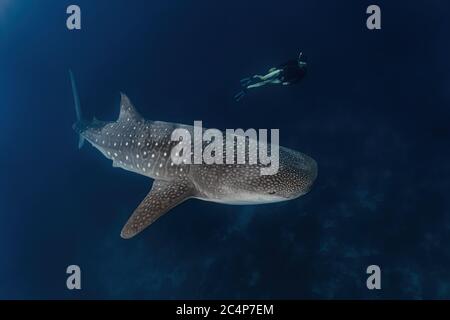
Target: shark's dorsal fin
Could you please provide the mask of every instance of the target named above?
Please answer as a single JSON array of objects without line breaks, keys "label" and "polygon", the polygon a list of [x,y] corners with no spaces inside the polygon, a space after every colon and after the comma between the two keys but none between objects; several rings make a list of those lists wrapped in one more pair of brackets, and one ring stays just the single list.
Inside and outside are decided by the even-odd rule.
[{"label": "shark's dorsal fin", "polygon": [[174,207],[186,200],[195,195],[195,187],[188,181],[183,179],[181,180],[169,181],[155,180],[151,190],[141,203],[133,213],[121,231],[121,238],[128,239],[136,235],[155,221],[165,213]]},{"label": "shark's dorsal fin", "polygon": [[118,121],[138,121],[143,118],[141,116],[137,111],[129,99],[125,94],[121,92],[120,112]]}]

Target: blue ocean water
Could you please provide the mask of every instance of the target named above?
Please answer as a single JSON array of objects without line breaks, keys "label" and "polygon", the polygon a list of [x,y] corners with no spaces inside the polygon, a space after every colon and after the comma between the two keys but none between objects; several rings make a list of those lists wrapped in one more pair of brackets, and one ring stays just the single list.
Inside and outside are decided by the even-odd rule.
[{"label": "blue ocean water", "polygon": [[[371,31],[366,28],[366,9],[373,1],[256,1],[104,0],[50,1],[0,0],[0,151],[0,298],[117,299],[234,298],[349,298],[450,299],[449,141],[450,59],[448,4],[443,1],[376,1],[382,11],[382,30]],[[70,67],[76,76],[84,114],[111,121],[118,117],[119,91],[125,92],[147,119],[190,124],[199,119],[209,128],[279,128],[281,145],[312,155],[319,165],[319,176],[310,194],[290,202],[254,206],[229,206],[193,200],[178,206],[137,237],[126,241],[119,237],[122,226],[151,187],[151,180],[111,166],[111,162],[90,146],[77,150],[77,137],[72,128],[75,117],[68,73]],[[308,57],[308,75],[299,86],[273,87],[256,90],[238,104],[232,99],[242,77],[263,71],[294,57],[302,50]],[[77,263],[82,269],[82,291],[66,289],[66,266]],[[66,27],[66,7],[78,3],[82,13],[82,30],[70,32]],[[366,268],[373,263],[382,269],[382,290],[366,289]]]}]

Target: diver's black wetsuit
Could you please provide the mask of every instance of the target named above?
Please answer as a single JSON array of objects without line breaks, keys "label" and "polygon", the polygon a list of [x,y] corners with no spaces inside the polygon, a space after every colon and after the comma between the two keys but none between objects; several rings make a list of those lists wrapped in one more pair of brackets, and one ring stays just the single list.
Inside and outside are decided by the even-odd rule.
[{"label": "diver's black wetsuit", "polygon": [[278,68],[282,70],[280,77],[281,82],[287,85],[298,83],[306,74],[306,66],[300,67],[298,61],[299,60],[289,60],[289,61],[285,63],[280,65]]}]

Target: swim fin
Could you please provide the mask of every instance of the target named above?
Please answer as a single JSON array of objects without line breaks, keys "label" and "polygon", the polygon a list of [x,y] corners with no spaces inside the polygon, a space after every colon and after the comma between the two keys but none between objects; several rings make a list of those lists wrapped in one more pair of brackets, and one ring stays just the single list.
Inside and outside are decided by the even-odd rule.
[{"label": "swim fin", "polygon": [[246,85],[251,81],[251,77],[246,77],[248,78],[244,78],[240,80],[241,85]]},{"label": "swim fin", "polygon": [[246,95],[246,92],[243,90],[239,92],[234,96],[235,101],[238,102]]}]

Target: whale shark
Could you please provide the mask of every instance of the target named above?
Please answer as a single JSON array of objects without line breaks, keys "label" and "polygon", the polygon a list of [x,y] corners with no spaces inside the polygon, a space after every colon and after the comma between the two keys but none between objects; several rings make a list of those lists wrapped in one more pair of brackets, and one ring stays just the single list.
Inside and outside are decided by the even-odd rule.
[{"label": "whale shark", "polygon": [[178,142],[171,139],[172,131],[181,128],[193,132],[193,127],[188,125],[168,122],[147,120],[143,118],[126,95],[121,92],[120,113],[117,121],[100,121],[96,119],[89,121],[83,119],[73,74],[70,71],[70,76],[75,105],[77,120],[73,127],[80,137],[79,148],[85,140],[101,152],[105,157],[111,160],[113,167],[118,167],[154,179],[151,190],[131,215],[120,234],[123,239],[132,238],[150,225],[167,212],[187,200],[192,198],[225,204],[239,205],[260,204],[291,200],[309,192],[317,176],[318,166],[314,159],[303,153],[279,146],[279,167],[277,173],[270,175],[260,175],[261,164],[211,164],[173,163],[171,156],[171,152]]}]

